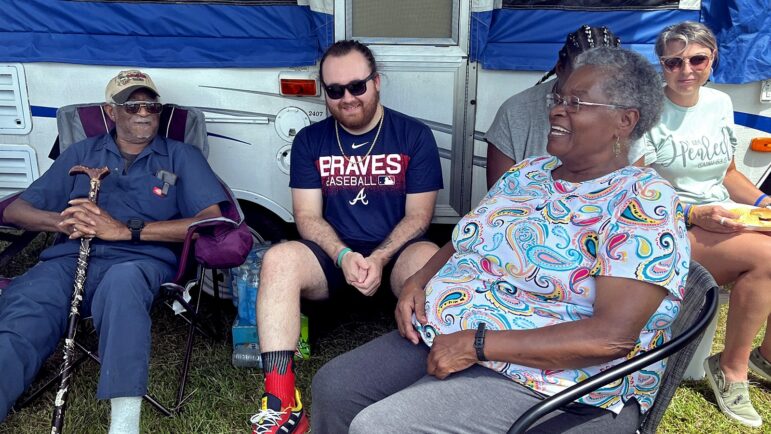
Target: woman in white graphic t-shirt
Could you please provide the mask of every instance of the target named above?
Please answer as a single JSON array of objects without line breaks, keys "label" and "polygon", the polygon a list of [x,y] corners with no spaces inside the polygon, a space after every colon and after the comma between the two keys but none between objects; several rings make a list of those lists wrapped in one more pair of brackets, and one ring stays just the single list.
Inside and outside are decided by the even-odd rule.
[{"label": "woman in white graphic t-shirt", "polygon": [[707,27],[699,23],[685,22],[665,29],[658,37],[655,48],[663,69],[666,97],[661,122],[644,136],[643,155],[632,157],[655,169],[674,186],[684,203],[692,249],[692,258],[706,267],[720,284],[735,282],[731,292],[724,351],[706,359],[704,363],[707,376],[721,410],[728,416],[744,424],[757,427],[763,422],[750,402],[748,386],[748,367],[762,378],[771,381],[771,326],[759,348],[752,350],[752,341],[764,323],[771,319],[771,237],[753,230],[734,219],[740,216],[730,211],[745,204],[760,207],[771,206],[771,200],[737,170],[734,160],[736,141],[733,130],[733,110],[730,98],[722,92],[703,86],[707,81],[718,53],[715,37]]}]

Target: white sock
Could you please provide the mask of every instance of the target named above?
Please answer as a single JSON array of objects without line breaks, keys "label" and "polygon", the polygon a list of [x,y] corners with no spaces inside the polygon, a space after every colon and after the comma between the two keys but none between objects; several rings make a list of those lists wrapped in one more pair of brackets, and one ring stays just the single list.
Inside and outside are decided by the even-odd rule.
[{"label": "white sock", "polygon": [[109,434],[139,434],[139,430],[140,416],[142,397],[122,397],[111,399],[111,416]]}]

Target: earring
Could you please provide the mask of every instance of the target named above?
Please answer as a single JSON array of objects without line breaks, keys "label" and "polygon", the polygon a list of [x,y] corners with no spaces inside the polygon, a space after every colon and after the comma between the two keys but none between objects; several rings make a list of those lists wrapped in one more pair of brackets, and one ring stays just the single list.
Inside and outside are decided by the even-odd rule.
[{"label": "earring", "polygon": [[619,157],[621,154],[622,149],[622,145],[620,142],[620,138],[619,136],[614,134],[616,136],[616,140],[613,146],[613,152],[615,156],[615,157]]}]

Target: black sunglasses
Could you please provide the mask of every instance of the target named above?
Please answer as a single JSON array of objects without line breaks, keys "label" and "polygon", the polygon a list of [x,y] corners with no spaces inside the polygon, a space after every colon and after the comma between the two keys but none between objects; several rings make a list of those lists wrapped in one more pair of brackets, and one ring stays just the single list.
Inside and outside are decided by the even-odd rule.
[{"label": "black sunglasses", "polygon": [[164,104],[157,102],[133,101],[129,101],[122,104],[116,104],[114,105],[123,107],[126,112],[130,114],[137,114],[143,106],[149,114],[157,114],[161,112]]},{"label": "black sunglasses", "polygon": [[330,99],[336,100],[343,97],[346,89],[347,89],[352,96],[359,96],[365,93],[367,89],[366,83],[377,75],[377,71],[373,71],[369,76],[362,80],[355,80],[343,85],[337,84],[323,85],[327,95]]},{"label": "black sunglasses", "polygon": [[703,54],[699,54],[689,57],[682,57],[678,56],[668,57],[661,57],[661,63],[665,69],[670,72],[677,70],[679,70],[684,67],[685,62],[688,62],[694,71],[701,71],[706,68],[711,58],[711,56]]}]

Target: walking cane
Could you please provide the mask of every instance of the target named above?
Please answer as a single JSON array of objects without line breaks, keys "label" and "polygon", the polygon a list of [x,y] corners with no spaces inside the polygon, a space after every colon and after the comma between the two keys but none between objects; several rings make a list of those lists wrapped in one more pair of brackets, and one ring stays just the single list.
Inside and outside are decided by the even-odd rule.
[{"label": "walking cane", "polygon": [[[64,359],[60,374],[60,384],[55,398],[51,434],[62,434],[66,405],[66,400],[73,371],[73,361],[75,346],[75,337],[80,317],[79,308],[82,297],[86,276],[90,251],[90,245],[92,237],[81,237],[81,241],[68,320],[67,335],[64,345]],[[90,179],[90,187],[88,197],[89,201],[95,204],[102,179],[108,175],[110,170],[106,167],[100,168],[89,168],[78,164],[69,171],[69,175],[86,174]]]}]

